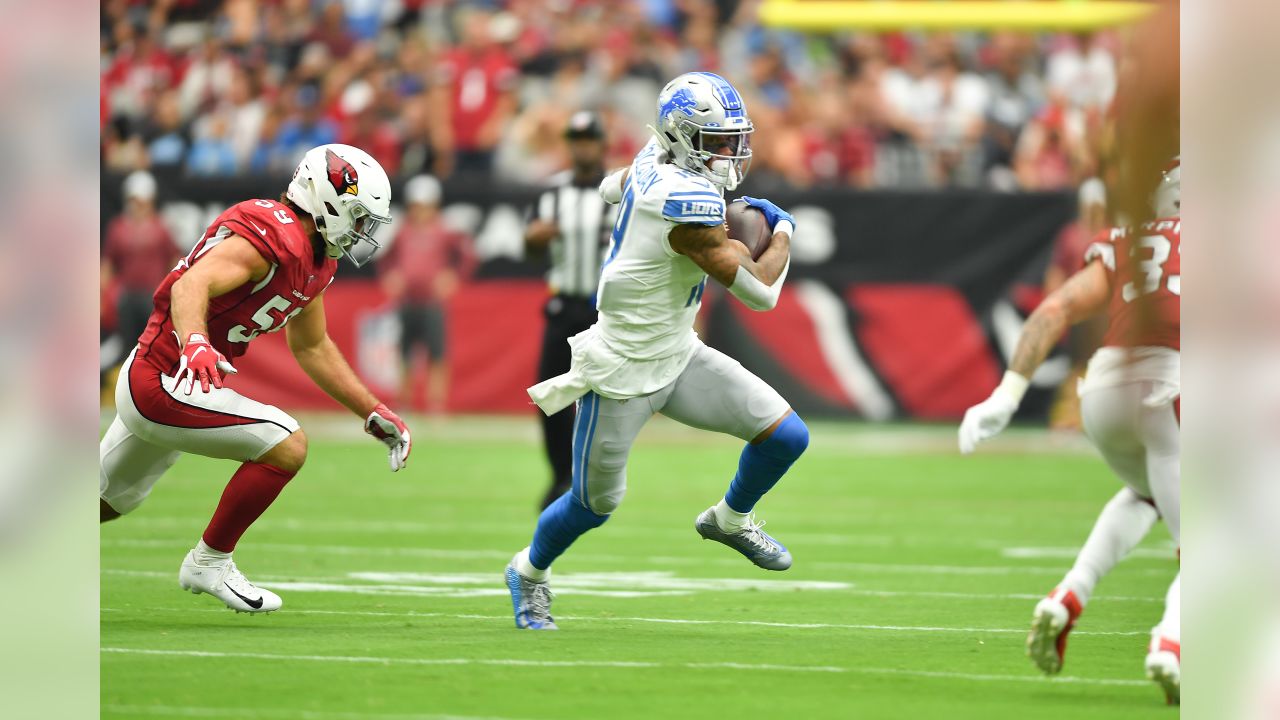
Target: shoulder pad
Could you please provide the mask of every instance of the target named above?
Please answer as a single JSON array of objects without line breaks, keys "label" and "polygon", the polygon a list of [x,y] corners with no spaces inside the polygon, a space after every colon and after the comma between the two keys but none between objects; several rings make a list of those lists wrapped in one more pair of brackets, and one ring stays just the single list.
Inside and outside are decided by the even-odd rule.
[{"label": "shoulder pad", "polygon": [[667,166],[662,173],[662,177],[656,188],[662,205],[661,211],[663,218],[671,222],[710,225],[718,225],[724,223],[725,200],[709,181],[699,176],[673,166]]},{"label": "shoulder pad", "polygon": [[299,227],[294,215],[278,202],[267,200],[248,200],[232,206],[221,218],[221,224],[229,228],[236,234],[246,238],[267,261],[279,264],[295,257],[300,257],[309,252],[308,244]]}]

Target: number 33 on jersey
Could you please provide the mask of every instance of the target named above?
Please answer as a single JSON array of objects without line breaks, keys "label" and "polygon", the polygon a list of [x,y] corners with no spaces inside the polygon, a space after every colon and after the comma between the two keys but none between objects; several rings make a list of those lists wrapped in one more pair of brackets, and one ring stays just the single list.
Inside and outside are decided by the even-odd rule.
[{"label": "number 33 on jersey", "polygon": [[155,310],[140,340],[138,358],[147,360],[163,372],[170,372],[177,364],[181,353],[169,315],[170,295],[173,284],[208,251],[230,235],[239,235],[252,244],[270,265],[267,275],[255,283],[248,283],[210,301],[208,316],[208,340],[231,361],[244,354],[250,341],[259,335],[279,330],[325,290],[334,277],[338,261],[316,252],[293,212],[282,204],[268,200],[251,200],[234,205],[216,219],[186,257],[170,272],[155,293]]},{"label": "number 33 on jersey", "polygon": [[1108,307],[1110,323],[1103,345],[1124,347],[1153,346],[1180,349],[1180,220],[1176,218],[1149,221],[1136,230],[1117,228],[1101,232],[1087,250],[1085,256],[1086,263],[1095,259],[1102,261],[1111,277],[1112,292]]}]

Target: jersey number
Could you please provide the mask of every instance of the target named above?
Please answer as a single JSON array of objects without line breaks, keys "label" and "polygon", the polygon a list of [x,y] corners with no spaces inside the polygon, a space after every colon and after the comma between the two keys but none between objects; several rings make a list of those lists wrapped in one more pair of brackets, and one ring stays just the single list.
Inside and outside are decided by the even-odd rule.
[{"label": "jersey number", "polygon": [[[1125,302],[1131,302],[1142,295],[1154,293],[1159,289],[1164,272],[1163,266],[1170,256],[1171,242],[1162,235],[1142,236],[1132,250],[1133,255],[1137,255],[1139,249],[1151,249],[1151,258],[1139,259],[1136,274],[1141,280],[1141,288],[1133,281],[1127,282],[1122,289],[1122,297]],[[1172,294],[1180,296],[1180,274],[1168,275],[1166,285]]]},{"label": "jersey number", "polygon": [[274,332],[284,327],[288,321],[302,311],[304,307],[299,307],[289,311],[292,305],[291,301],[277,294],[269,300],[253,314],[252,319],[259,327],[249,332],[245,325],[237,325],[229,329],[227,338],[229,342],[248,343],[263,332]]}]

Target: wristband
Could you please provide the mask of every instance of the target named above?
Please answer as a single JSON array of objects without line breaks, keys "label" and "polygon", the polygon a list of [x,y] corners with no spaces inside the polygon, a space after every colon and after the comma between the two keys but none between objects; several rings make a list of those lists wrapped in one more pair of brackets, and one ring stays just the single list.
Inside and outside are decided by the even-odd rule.
[{"label": "wristband", "polygon": [[781,219],[773,226],[773,233],[786,232],[790,238],[794,236],[794,225],[792,221],[784,219]]},{"label": "wristband", "polygon": [[1002,378],[1001,382],[994,391],[992,395],[1001,394],[1011,399],[1016,406],[1021,402],[1029,386],[1030,380],[1015,371],[1007,370]]}]

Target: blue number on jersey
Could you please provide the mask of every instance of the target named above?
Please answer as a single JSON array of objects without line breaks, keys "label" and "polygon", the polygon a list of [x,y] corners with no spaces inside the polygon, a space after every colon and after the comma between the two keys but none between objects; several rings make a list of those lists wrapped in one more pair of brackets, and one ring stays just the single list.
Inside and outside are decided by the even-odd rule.
[{"label": "blue number on jersey", "polygon": [[692,287],[690,293],[689,297],[684,307],[688,307],[694,304],[695,302],[700,303],[706,285],[707,279],[705,276],[700,283]]},{"label": "blue number on jersey", "polygon": [[634,203],[634,193],[630,176],[628,176],[620,206],[611,236],[611,249],[602,267],[606,266],[615,258],[618,253],[629,224]]}]

